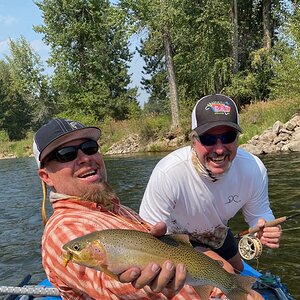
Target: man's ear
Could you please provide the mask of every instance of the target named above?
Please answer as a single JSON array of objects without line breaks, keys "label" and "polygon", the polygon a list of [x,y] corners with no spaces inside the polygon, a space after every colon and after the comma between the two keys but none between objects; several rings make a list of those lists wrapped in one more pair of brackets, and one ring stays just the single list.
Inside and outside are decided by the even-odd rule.
[{"label": "man's ear", "polygon": [[190,140],[193,146],[195,142],[195,139],[199,138],[198,137],[198,133],[197,135],[196,131],[193,130],[189,135]]},{"label": "man's ear", "polygon": [[50,177],[49,176],[48,172],[46,168],[41,168],[38,170],[38,174],[41,180],[45,182],[49,187],[52,187],[53,185],[53,183]]}]

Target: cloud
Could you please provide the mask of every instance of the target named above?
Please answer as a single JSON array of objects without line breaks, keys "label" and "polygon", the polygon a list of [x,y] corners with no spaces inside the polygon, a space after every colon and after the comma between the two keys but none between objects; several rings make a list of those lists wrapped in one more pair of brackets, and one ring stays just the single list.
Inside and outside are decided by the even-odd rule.
[{"label": "cloud", "polygon": [[47,52],[47,54],[50,50],[50,47],[44,44],[45,43],[41,40],[36,39],[36,40],[31,41],[30,43],[32,48],[38,53],[43,52]]},{"label": "cloud", "polygon": [[0,24],[2,24],[6,26],[8,26],[14,23],[17,23],[17,19],[12,16],[8,16],[0,15]]},{"label": "cloud", "polygon": [[[30,45],[35,52],[39,54],[40,57],[44,60],[45,60],[49,57],[50,47],[44,44],[42,40],[41,40],[35,39],[37,40],[29,41]],[[0,41],[0,59],[4,59],[2,58],[6,55],[9,55],[10,50],[10,46],[9,45],[10,41],[9,39],[5,39],[7,40]]]},{"label": "cloud", "polygon": [[7,55],[9,52],[9,39],[5,39],[7,40],[0,41],[0,50],[1,56]]}]

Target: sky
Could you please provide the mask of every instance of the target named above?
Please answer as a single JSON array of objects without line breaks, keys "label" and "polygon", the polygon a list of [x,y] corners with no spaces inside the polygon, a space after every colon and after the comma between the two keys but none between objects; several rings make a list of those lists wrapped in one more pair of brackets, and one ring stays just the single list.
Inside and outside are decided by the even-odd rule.
[{"label": "sky", "polygon": [[[43,24],[42,14],[38,7],[34,4],[33,0],[0,0],[0,60],[5,59],[5,55],[9,55],[9,39],[18,40],[23,36],[31,45],[31,46],[39,55],[44,63],[49,56],[49,48],[42,42],[42,34],[37,33],[33,30],[33,26]],[[135,54],[130,65],[129,73],[131,74],[132,81],[131,86],[134,86],[138,87],[138,99],[142,107],[144,103],[148,98],[147,93],[141,89],[140,81],[142,74],[142,68],[144,63],[141,57],[137,54]],[[132,51],[135,47],[135,43],[140,39],[136,37],[133,39]],[[44,65],[46,68],[46,63]]]}]

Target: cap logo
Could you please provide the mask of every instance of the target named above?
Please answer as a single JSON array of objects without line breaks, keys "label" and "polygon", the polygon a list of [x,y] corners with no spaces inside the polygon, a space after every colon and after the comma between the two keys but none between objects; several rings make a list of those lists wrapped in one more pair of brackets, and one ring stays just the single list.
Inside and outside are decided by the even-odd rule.
[{"label": "cap logo", "polygon": [[231,106],[228,103],[228,102],[214,101],[216,102],[212,102],[208,103],[206,107],[205,106],[205,110],[207,110],[211,109],[214,113],[215,114],[222,114],[227,115],[229,114],[231,110]]},{"label": "cap logo", "polygon": [[69,123],[70,127],[75,130],[76,129],[80,129],[83,127],[81,126],[80,125],[78,122],[72,121],[70,122]]}]

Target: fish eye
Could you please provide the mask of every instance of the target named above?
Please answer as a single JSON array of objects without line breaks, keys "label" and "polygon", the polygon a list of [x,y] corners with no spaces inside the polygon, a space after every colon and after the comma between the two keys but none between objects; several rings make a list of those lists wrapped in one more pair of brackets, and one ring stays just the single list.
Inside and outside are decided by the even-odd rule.
[{"label": "fish eye", "polygon": [[74,244],[73,247],[74,250],[77,251],[81,250],[81,248],[79,244]]}]

